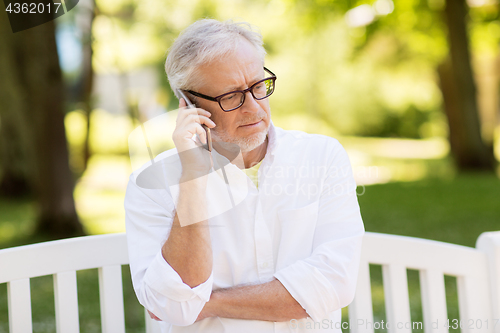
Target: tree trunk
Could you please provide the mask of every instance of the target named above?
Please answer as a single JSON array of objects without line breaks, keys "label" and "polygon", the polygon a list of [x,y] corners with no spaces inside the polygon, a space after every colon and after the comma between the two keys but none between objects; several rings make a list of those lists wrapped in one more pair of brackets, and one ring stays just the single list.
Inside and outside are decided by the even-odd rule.
[{"label": "tree trunk", "polygon": [[64,93],[62,77],[56,46],[54,20],[39,26],[13,34],[7,36],[5,32],[0,36],[3,47],[3,39],[10,39],[12,43],[3,52],[10,52],[10,63],[3,58],[0,66],[4,69],[8,66],[15,83],[11,89],[10,100],[12,104],[6,104],[2,102],[3,113],[14,114],[20,114],[23,119],[20,124],[19,132],[26,132],[29,136],[27,142],[23,142],[25,150],[29,152],[24,163],[30,167],[30,182],[37,198],[38,206],[37,231],[58,238],[84,234],[83,228],[77,216],[73,196],[73,177],[69,168],[67,147],[64,123]]},{"label": "tree trunk", "polygon": [[445,16],[448,28],[449,54],[449,59],[442,64],[438,70],[443,97],[445,110],[449,123],[449,135],[451,151],[456,161],[459,171],[472,170],[481,170],[494,171],[494,161],[493,148],[485,144],[482,139],[475,85],[471,65],[466,23],[467,10],[465,0],[446,0]]},{"label": "tree trunk", "polygon": [[0,167],[1,171],[0,180],[0,195],[8,197],[18,197],[26,195],[30,193],[29,178],[30,172],[28,168],[31,163],[26,163],[30,156],[29,147],[29,132],[26,126],[26,122],[23,111],[26,106],[21,94],[22,87],[15,70],[12,65],[16,57],[14,38],[7,19],[1,19],[0,24],[0,65],[0,110]]},{"label": "tree trunk", "polygon": [[[0,114],[1,118],[0,131],[0,161],[1,165],[0,190],[0,196],[15,198],[23,197],[31,194],[28,177],[29,173],[25,164],[26,158],[26,152],[21,145],[23,133],[19,129],[20,125],[18,122],[21,120],[9,116],[16,115],[15,113],[10,114],[6,114],[4,106],[0,106]],[[6,101],[3,98],[5,94],[0,92],[0,100]],[[0,83],[0,91],[2,91],[5,83]],[[2,74],[0,69],[0,77],[6,78]],[[6,80],[6,82],[11,82]]]}]

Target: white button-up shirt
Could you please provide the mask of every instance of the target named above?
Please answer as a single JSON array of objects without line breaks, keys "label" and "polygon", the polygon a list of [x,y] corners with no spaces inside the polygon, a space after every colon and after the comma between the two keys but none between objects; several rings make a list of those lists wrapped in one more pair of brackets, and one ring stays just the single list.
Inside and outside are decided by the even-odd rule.
[{"label": "white button-up shirt", "polygon": [[[133,285],[140,303],[161,319],[162,332],[340,332],[341,308],[347,306],[353,299],[356,285],[362,237],[364,230],[356,195],[356,186],[347,154],[337,140],[321,135],[308,134],[297,131],[287,131],[270,125],[267,151],[258,172],[258,189],[242,171],[230,163],[225,168],[230,184],[247,177],[247,187],[233,190],[235,205],[210,216],[209,220],[213,259],[212,274],[207,281],[193,288],[183,283],[179,275],[162,257],[161,248],[168,237],[175,214],[175,206],[178,189],[174,184],[157,189],[147,189],[137,185],[136,176],[132,173],[127,190],[125,201],[127,236]],[[213,290],[247,284],[266,283],[274,278],[278,279],[299,304],[306,310],[310,318],[281,322],[216,318],[208,318],[194,323]],[[156,162],[172,159],[172,151],[158,155]]]}]

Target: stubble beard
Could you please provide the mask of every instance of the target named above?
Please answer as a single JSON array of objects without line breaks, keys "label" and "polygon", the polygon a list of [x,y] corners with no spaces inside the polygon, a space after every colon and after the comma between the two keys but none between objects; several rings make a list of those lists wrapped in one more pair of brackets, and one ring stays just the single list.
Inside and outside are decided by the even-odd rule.
[{"label": "stubble beard", "polygon": [[264,130],[247,137],[239,137],[235,138],[230,136],[225,132],[220,133],[213,129],[212,130],[212,135],[217,141],[221,141],[238,145],[242,153],[250,152],[258,147],[263,144],[266,139],[268,133],[269,127],[269,123],[265,130]]}]

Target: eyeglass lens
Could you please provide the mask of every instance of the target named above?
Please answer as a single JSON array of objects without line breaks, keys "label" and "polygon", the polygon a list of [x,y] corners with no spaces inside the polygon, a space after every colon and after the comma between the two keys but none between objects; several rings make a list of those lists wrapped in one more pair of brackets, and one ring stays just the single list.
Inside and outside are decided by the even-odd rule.
[{"label": "eyeglass lens", "polygon": [[[254,97],[259,100],[267,97],[273,93],[274,89],[274,79],[270,78],[257,83],[253,86],[251,92]],[[219,102],[223,110],[231,110],[237,108],[243,104],[245,96],[244,92],[235,92],[222,97]]]}]

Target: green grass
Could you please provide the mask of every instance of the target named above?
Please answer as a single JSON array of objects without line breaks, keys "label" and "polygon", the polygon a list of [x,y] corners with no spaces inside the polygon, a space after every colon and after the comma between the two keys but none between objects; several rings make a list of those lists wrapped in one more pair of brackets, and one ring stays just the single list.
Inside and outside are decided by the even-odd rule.
[{"label": "green grass", "polygon": [[466,174],[451,180],[432,179],[409,183],[395,183],[367,186],[364,195],[359,196],[359,202],[366,230],[368,231],[410,236],[443,241],[473,247],[477,238],[482,232],[500,230],[500,180],[493,175],[483,174]]},{"label": "green grass", "polygon": [[[466,174],[451,180],[429,179],[417,182],[395,183],[367,186],[363,194],[358,197],[366,230],[369,231],[433,239],[473,247],[477,238],[482,232],[500,229],[500,206],[497,201],[500,196],[500,181],[494,175],[476,174]],[[31,234],[35,212],[33,204],[28,199],[17,201],[2,199],[0,203],[0,248],[34,242],[42,240]],[[100,332],[100,323],[97,270],[78,271],[80,317],[81,332]],[[54,332],[54,307],[52,277],[32,278],[34,332]],[[131,285],[128,267],[124,265],[123,272],[124,294],[127,332],[142,332],[144,325],[143,310],[136,300]],[[386,320],[385,316],[381,270],[380,266],[372,265],[371,270],[375,321]],[[408,270],[412,321],[422,321],[419,280],[417,271]],[[450,318],[458,318],[456,287],[456,278],[446,277],[447,300]],[[7,301],[6,288],[4,283],[0,288],[0,333],[8,331]],[[415,333],[419,333],[423,330],[414,330]],[[380,333],[386,330],[375,330]]]},{"label": "green grass", "polygon": [[31,200],[27,198],[17,200],[13,200],[5,198],[0,198],[0,248],[11,247],[13,246],[27,244],[33,236],[32,231],[35,225],[34,221],[35,217],[35,207]]}]

